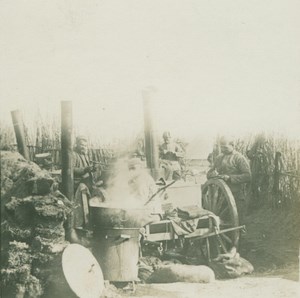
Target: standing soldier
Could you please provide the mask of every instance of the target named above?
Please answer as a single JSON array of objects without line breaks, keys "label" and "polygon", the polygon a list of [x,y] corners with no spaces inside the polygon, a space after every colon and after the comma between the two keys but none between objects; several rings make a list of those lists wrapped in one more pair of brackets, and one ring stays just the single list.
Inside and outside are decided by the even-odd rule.
[{"label": "standing soldier", "polygon": [[251,181],[251,173],[249,164],[246,158],[240,153],[234,150],[234,142],[224,137],[222,137],[220,141],[221,153],[216,159],[212,167],[207,174],[207,179],[216,177],[223,179],[228,185],[235,199],[236,204],[240,222],[240,224],[244,224],[244,219],[246,211],[246,200],[245,189],[244,187],[246,183]]}]

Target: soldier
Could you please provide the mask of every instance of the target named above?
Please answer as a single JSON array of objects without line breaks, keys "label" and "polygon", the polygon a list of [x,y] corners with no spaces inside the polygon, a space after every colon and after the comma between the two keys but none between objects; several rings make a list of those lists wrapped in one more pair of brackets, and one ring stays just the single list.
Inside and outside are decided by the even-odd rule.
[{"label": "soldier", "polygon": [[240,222],[240,224],[244,224],[244,218],[246,211],[246,202],[245,189],[244,187],[246,183],[251,181],[251,173],[249,164],[246,158],[240,153],[234,150],[234,142],[224,137],[222,137],[220,141],[221,153],[216,159],[211,169],[207,172],[207,179],[217,177],[223,179],[228,185],[235,199],[236,204]]},{"label": "soldier", "polygon": [[88,156],[87,143],[87,139],[82,136],[78,136],[76,139],[75,149],[73,153],[73,161],[74,183],[74,190],[75,188],[74,202],[76,207],[74,211],[74,227],[84,226],[84,209],[83,194],[86,194],[88,200],[93,197],[100,202],[106,201],[106,195],[105,190],[100,187],[102,182],[101,180],[96,183],[93,175],[97,170],[95,166],[91,164]]},{"label": "soldier", "polygon": [[86,138],[82,136],[78,136],[76,139],[76,145],[73,154],[73,161],[74,181],[74,185],[75,191],[76,191],[80,183],[84,183],[89,189],[91,193],[92,190],[93,182],[93,175],[92,173],[96,171],[95,167],[90,163],[88,155],[87,143],[87,139]]},{"label": "soldier", "polygon": [[179,145],[172,141],[171,137],[170,132],[164,132],[163,135],[164,143],[160,146],[159,151],[162,167],[164,168],[165,174],[165,179],[168,180],[173,180],[171,179],[177,180],[181,178],[181,167],[179,162],[180,158],[184,158],[184,154],[182,149]]}]

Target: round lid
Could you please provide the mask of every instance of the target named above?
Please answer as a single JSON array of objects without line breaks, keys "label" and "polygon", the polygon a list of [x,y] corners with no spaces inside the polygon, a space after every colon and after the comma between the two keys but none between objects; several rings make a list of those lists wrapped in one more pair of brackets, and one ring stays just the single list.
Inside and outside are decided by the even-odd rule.
[{"label": "round lid", "polygon": [[99,264],[95,258],[90,251],[86,248],[78,244],[69,244],[65,249],[62,256],[62,264],[64,275],[69,285],[72,290],[78,297],[83,298],[99,298],[101,295],[104,288],[104,283],[103,274]]}]

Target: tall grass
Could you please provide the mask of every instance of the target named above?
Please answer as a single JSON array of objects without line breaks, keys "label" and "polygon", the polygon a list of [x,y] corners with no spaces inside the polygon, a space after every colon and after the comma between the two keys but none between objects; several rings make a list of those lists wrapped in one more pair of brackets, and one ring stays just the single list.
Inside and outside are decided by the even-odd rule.
[{"label": "tall grass", "polygon": [[[300,175],[299,168],[300,146],[299,141],[289,139],[284,136],[274,134],[268,135],[261,133],[262,134],[252,135],[236,141],[236,149],[245,155],[250,159],[250,165],[252,174],[251,191],[252,199],[255,204],[259,205],[263,203],[268,203],[268,205],[278,208],[290,206],[300,203]],[[277,161],[275,160],[276,152],[280,153]],[[278,161],[278,167],[274,166]],[[277,182],[276,174],[279,178]]]}]

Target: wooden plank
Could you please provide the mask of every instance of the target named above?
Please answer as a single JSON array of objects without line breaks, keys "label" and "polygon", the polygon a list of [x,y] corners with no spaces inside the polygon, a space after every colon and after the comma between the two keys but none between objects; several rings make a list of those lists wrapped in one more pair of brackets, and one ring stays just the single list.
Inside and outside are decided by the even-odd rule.
[{"label": "wooden plank", "polygon": [[210,245],[209,240],[210,239],[206,238],[207,253],[208,262],[212,261],[211,260]]},{"label": "wooden plank", "polygon": [[89,213],[88,200],[88,196],[86,192],[85,191],[81,193],[82,198],[83,214],[84,222],[84,226],[88,226],[89,222]]},{"label": "wooden plank", "polygon": [[162,241],[178,239],[178,237],[175,233],[169,232],[165,232],[167,233],[162,233],[148,234],[146,239],[150,241]]}]

